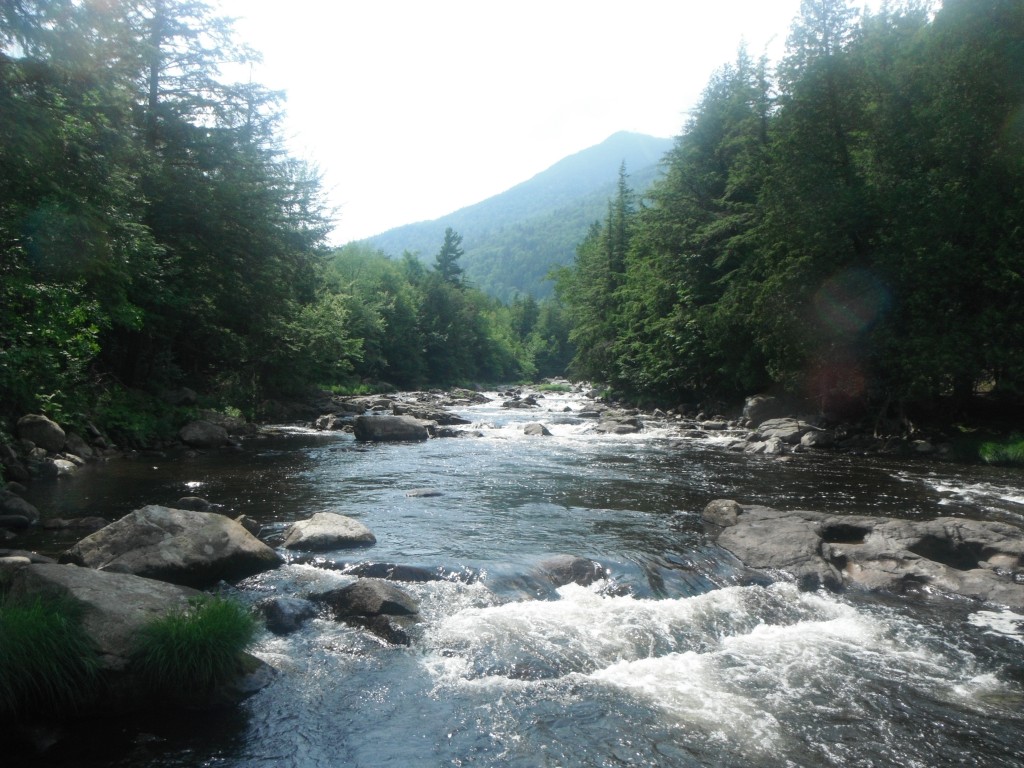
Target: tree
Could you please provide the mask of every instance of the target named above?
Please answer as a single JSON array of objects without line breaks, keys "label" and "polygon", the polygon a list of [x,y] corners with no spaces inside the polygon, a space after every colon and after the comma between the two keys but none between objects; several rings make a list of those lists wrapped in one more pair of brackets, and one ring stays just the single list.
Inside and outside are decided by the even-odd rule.
[{"label": "tree", "polygon": [[445,229],[444,243],[435,258],[434,271],[446,282],[459,287],[463,284],[462,269],[457,262],[464,254],[462,247],[462,236],[449,227]]}]

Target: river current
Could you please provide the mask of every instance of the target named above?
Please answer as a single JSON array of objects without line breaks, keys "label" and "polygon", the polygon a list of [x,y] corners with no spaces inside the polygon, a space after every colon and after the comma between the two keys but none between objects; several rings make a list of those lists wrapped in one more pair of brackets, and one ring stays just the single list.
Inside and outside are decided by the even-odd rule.
[{"label": "river current", "polygon": [[[252,515],[271,533],[321,510],[353,516],[372,528],[379,543],[370,549],[327,553],[322,563],[291,564],[241,583],[235,595],[254,605],[267,597],[323,591],[352,581],[336,567],[357,562],[410,564],[444,575],[434,582],[400,584],[420,601],[421,616],[408,647],[387,646],[362,629],[315,618],[291,636],[260,635],[253,652],[279,670],[273,683],[232,712],[189,718],[154,718],[83,732],[74,753],[52,757],[53,765],[155,767],[502,766],[1021,766],[1024,759],[1024,615],[936,594],[910,600],[863,593],[802,593],[784,579],[752,574],[708,540],[698,513],[715,497],[784,508],[925,518],[954,514],[1024,524],[1024,473],[934,462],[804,454],[787,461],[728,452],[723,439],[684,439],[669,425],[652,426],[637,435],[599,435],[570,412],[583,406],[570,395],[548,395],[534,412],[503,410],[496,402],[463,409],[479,436],[430,440],[426,443],[362,445],[344,433],[289,429],[246,440],[242,450],[174,460],[146,458],[89,466],[72,478],[33,490],[33,500],[48,516],[120,516],[146,503],[171,504],[182,495],[203,495],[227,513]],[[546,558],[563,553],[592,558],[607,568],[609,580],[554,589],[537,571]],[[552,437],[527,437],[522,426],[537,420],[547,425]],[[37,546],[57,550],[69,542],[49,533]]]}]

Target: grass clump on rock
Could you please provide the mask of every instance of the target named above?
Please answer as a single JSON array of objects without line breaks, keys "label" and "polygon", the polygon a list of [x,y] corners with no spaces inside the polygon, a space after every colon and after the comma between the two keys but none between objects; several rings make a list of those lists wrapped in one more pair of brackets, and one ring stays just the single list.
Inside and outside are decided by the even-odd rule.
[{"label": "grass clump on rock", "polygon": [[246,607],[232,600],[210,596],[202,596],[190,600],[188,607],[152,621],[139,632],[132,657],[132,670],[151,691],[177,699],[209,696],[220,686],[233,680],[245,667],[243,653],[253,640],[257,626],[255,618]]},{"label": "grass clump on rock", "polygon": [[94,644],[81,625],[81,607],[69,598],[45,597],[17,598],[3,595],[0,599],[0,715],[21,718],[37,715],[58,716],[73,713],[97,696],[100,684],[99,661]]}]

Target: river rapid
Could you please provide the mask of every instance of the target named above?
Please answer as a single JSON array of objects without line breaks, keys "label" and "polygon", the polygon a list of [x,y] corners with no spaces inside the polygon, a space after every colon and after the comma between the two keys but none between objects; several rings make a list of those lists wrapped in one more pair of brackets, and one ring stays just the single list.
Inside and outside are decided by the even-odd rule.
[{"label": "river rapid", "polygon": [[[242,449],[177,460],[145,458],[90,466],[67,480],[33,489],[32,501],[51,517],[98,515],[113,519],[147,503],[171,504],[182,495],[203,495],[227,513],[254,516],[272,533],[319,510],[334,510],[358,519],[373,529],[379,542],[371,549],[326,553],[324,563],[291,564],[238,584],[237,597],[253,605],[272,595],[305,595],[344,585],[354,577],[321,565],[366,562],[420,566],[444,576],[433,582],[400,584],[421,603],[410,647],[388,647],[364,630],[317,618],[287,637],[261,633],[253,651],[279,671],[273,683],[232,712],[181,718],[161,717],[85,728],[75,745],[37,765],[152,767],[503,766],[1021,766],[1024,762],[1024,616],[994,607],[927,593],[915,599],[860,593],[802,593],[783,578],[753,574],[709,541],[698,514],[710,499],[725,498],[775,507],[921,518],[956,515],[1024,524],[1024,473],[933,462],[806,454],[787,461],[728,452],[723,439],[683,439],[670,424],[652,425],[637,435],[597,435],[592,421],[572,416],[584,406],[574,395],[547,395],[537,411],[502,410],[499,401],[460,410],[480,435],[414,444],[358,445],[349,434],[291,428],[247,440]],[[545,558],[562,553],[592,558],[608,568],[609,579],[589,586],[552,587],[537,570]],[[62,534],[40,533],[37,548],[57,551],[70,542]],[[544,422],[552,437],[526,437],[523,425]]]}]

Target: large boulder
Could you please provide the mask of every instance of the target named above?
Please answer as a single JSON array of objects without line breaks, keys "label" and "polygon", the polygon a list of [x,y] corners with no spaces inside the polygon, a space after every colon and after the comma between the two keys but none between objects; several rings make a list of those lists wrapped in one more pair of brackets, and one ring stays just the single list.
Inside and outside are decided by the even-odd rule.
[{"label": "large boulder", "polygon": [[357,440],[365,442],[409,442],[424,441],[428,439],[429,435],[426,424],[415,418],[409,416],[361,415],[354,420],[354,435]]},{"label": "large boulder", "polygon": [[133,512],[78,542],[61,557],[63,561],[107,571],[132,574],[198,588],[213,586],[222,580],[235,581],[278,566],[283,561],[275,551],[255,538],[237,522],[218,514],[149,505]]},{"label": "large boulder", "polygon": [[0,491],[0,515],[25,518],[31,524],[37,523],[40,518],[40,513],[36,507],[18,495],[5,489]]},{"label": "large boulder", "polygon": [[225,427],[205,420],[195,420],[183,426],[179,432],[179,438],[186,444],[195,448],[216,448],[226,445],[229,441],[228,431]]},{"label": "large boulder", "polygon": [[767,441],[776,438],[787,444],[794,444],[799,443],[804,435],[818,429],[809,423],[792,418],[768,419],[761,423],[757,429],[758,438],[762,441]]},{"label": "large boulder", "polygon": [[536,422],[525,425],[523,429],[524,435],[531,436],[551,436],[552,434],[543,424]]},{"label": "large boulder", "polygon": [[[39,596],[70,597],[81,607],[82,626],[97,648],[108,697],[101,704],[102,708],[118,711],[133,711],[139,707],[165,707],[167,703],[151,701],[149,693],[131,675],[130,659],[138,632],[149,622],[186,607],[189,600],[201,594],[194,589],[127,574],[92,570],[71,565],[31,564],[12,568],[7,575],[11,595],[20,598]],[[269,681],[271,669],[254,657],[244,653],[245,672],[207,700],[188,702],[197,706],[223,703],[224,699],[237,700]]]},{"label": "large boulder", "polygon": [[56,453],[63,450],[66,440],[65,432],[60,426],[45,416],[38,414],[30,414],[19,419],[16,426],[18,437],[29,441],[51,453]]},{"label": "large boulder", "polygon": [[752,427],[756,427],[766,420],[785,416],[790,406],[784,400],[773,395],[759,394],[747,398],[744,405],[742,417]]},{"label": "large boulder", "polygon": [[[804,588],[829,588],[858,587],[903,593],[923,586],[933,590],[1004,605],[1017,609],[1024,608],[1024,529],[1005,523],[949,518],[920,521],[878,517],[834,515],[812,511],[781,511],[759,506],[731,505],[717,500],[705,510],[705,518],[726,526],[717,536],[717,542],[749,567],[778,570],[792,575]],[[721,514],[727,508],[738,515]]]},{"label": "large boulder", "polygon": [[315,514],[309,519],[293,523],[285,532],[284,548],[311,551],[324,551],[365,546],[371,546],[377,542],[372,531],[362,523],[350,517],[330,512],[321,512]]}]

